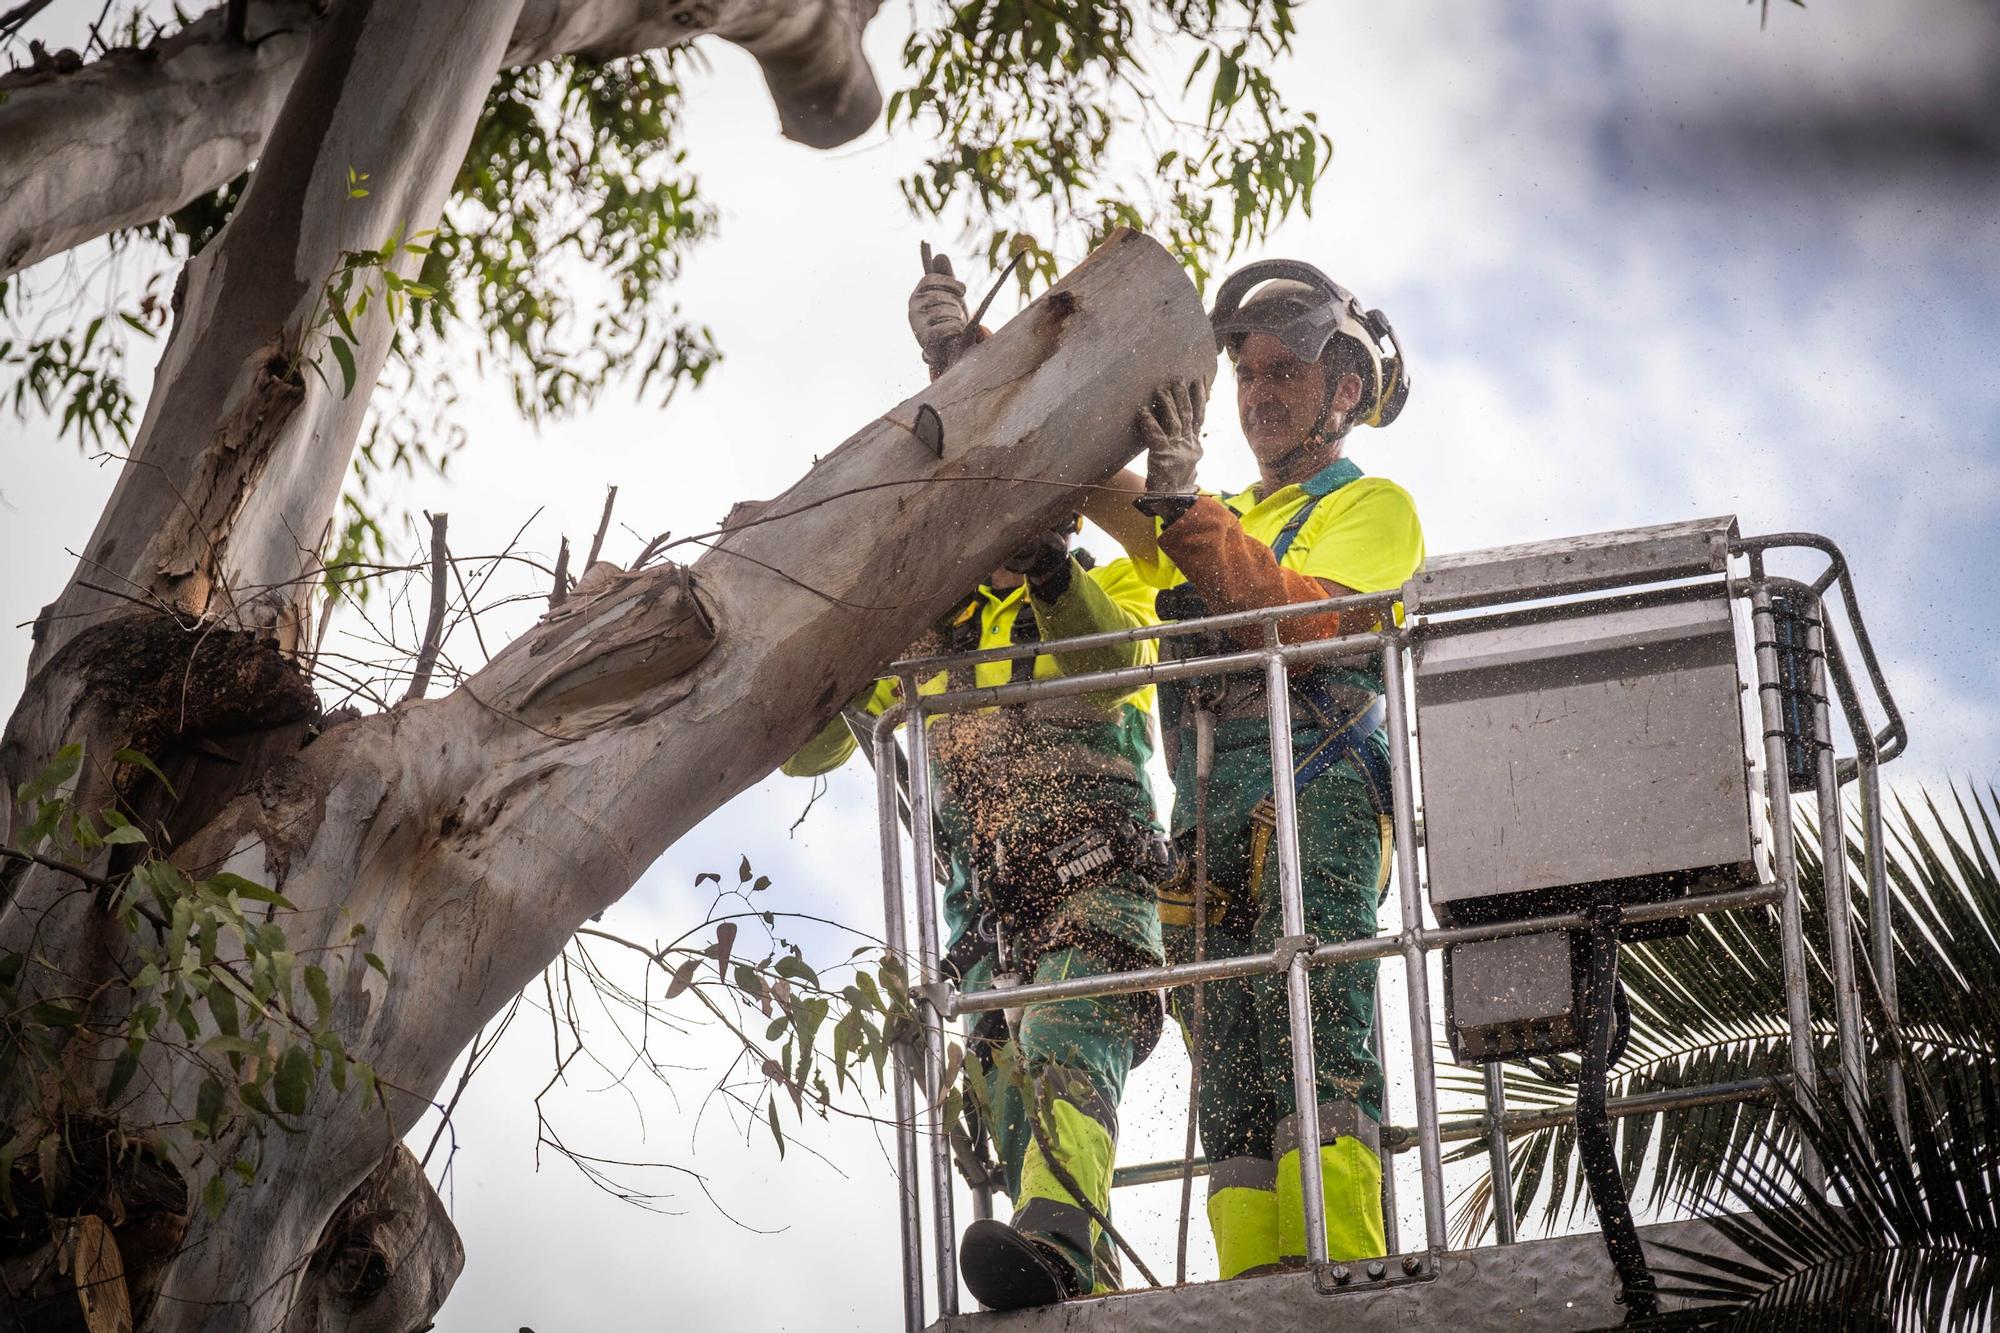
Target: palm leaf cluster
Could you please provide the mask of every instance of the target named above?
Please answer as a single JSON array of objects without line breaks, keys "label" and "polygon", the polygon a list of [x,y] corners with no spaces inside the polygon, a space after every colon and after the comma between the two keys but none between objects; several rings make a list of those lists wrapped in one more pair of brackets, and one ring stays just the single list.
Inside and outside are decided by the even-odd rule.
[{"label": "palm leaf cluster", "polygon": [[1825,1172],[1826,1190],[1815,1189],[1800,1159],[1783,1153],[1776,1134],[1763,1133],[1700,1191],[1700,1205],[1715,1212],[1713,1226],[1737,1253],[1658,1246],[1653,1263],[1666,1291],[1693,1302],[1698,1312],[1674,1321],[1764,1330],[1877,1328],[1911,1330],[1990,1329],[2000,1277],[2000,1158],[1987,1131],[2000,1113],[2000,1086],[1990,1065],[1966,1064],[1921,1068],[1914,1082],[1907,1141],[1881,1100],[1857,1115],[1829,1093],[1788,1100],[1787,1135],[1809,1145]]},{"label": "palm leaf cluster", "polygon": [[[1654,1215],[1742,1206],[1753,1218],[1796,1217],[1807,1232],[1764,1243],[1750,1269],[1805,1305],[1842,1296],[1849,1278],[1868,1290],[1897,1289],[1907,1300],[1881,1317],[1888,1323],[1941,1328],[1906,1302],[1936,1297],[1918,1276],[1939,1226],[1960,1228],[1951,1243],[1991,1247],[1995,1102],[2000,1075],[2000,798],[1990,791],[1895,806],[1886,829],[1901,1024],[1890,1029],[1868,965],[1868,893],[1859,827],[1848,838],[1850,897],[1845,921],[1860,974],[1871,1083],[1868,1113],[1856,1119],[1840,1106],[1823,872],[1811,829],[1798,842],[1818,1097],[1793,1087],[1775,909],[1697,916],[1688,935],[1629,946],[1620,964],[1634,1018],[1629,1051],[1610,1081],[1613,1098],[1752,1079],[1774,1081],[1764,1098],[1629,1116],[1619,1123],[1620,1159],[1635,1206]],[[1572,1126],[1512,1135],[1511,1204],[1517,1220],[1555,1231],[1588,1211]],[[1913,1135],[1908,1152],[1886,1150],[1881,1070],[1898,1051],[1908,1071]],[[1566,1107],[1571,1091],[1511,1065],[1505,1075],[1510,1111]],[[1453,1223],[1456,1240],[1474,1242],[1492,1226],[1492,1193],[1484,1176],[1458,1197]],[[1835,1190],[1832,1213],[1796,1174],[1808,1146],[1859,1174]],[[1754,1280],[1747,1272],[1707,1288],[1716,1299],[1744,1300]],[[1469,1103],[1479,1100],[1478,1076],[1455,1070],[1446,1086]],[[1873,1268],[1840,1258],[1843,1244],[1872,1255]],[[1951,1267],[1968,1294],[1991,1281]],[[1458,1148],[1453,1160],[1485,1156],[1483,1138]]]}]

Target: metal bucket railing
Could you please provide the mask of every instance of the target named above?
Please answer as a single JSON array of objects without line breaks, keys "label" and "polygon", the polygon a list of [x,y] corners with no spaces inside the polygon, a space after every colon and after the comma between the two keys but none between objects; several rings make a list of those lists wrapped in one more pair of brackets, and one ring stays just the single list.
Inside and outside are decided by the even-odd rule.
[{"label": "metal bucket railing", "polygon": [[[1360,595],[896,664],[904,701],[879,719],[873,730],[888,948],[908,959],[906,916],[914,900],[917,931],[913,990],[926,1014],[920,1046],[897,1051],[894,1095],[904,1317],[907,1333],[924,1326],[926,1301],[919,1137],[928,1138],[932,1274],[939,1316],[959,1312],[952,1156],[941,1114],[948,1024],[966,1015],[1046,1001],[1127,993],[1228,978],[1285,972],[1301,1143],[1319,1141],[1307,969],[1345,961],[1401,957],[1409,1023],[1415,1126],[1384,1125],[1381,1143],[1390,1258],[1361,1283],[1328,1262],[1320,1173],[1302,1171],[1308,1262],[1323,1290],[1358,1289],[1433,1277],[1447,1243],[1442,1144],[1486,1137],[1496,1200],[1508,1198],[1507,1135],[1567,1120],[1567,1112],[1507,1113],[1497,1064],[1487,1065],[1485,1116],[1441,1125],[1435,1072],[1429,953],[1451,944],[1586,927],[1578,912],[1443,929],[1426,923],[1405,656],[1426,620],[1415,582],[1400,592]],[[1300,663],[1378,658],[1386,699],[1399,922],[1395,933],[1324,943],[1305,934],[1293,784],[1274,784],[1283,937],[1272,952],[968,993],[942,979],[934,883],[933,809],[926,730],[911,719],[1258,669],[1264,671],[1273,773],[1292,771],[1289,670]],[[1878,769],[1906,747],[1906,733],[1859,615],[1845,559],[1826,539],[1801,533],[1735,540],[1732,520],[1710,578],[1750,605],[1769,830],[1769,878],[1753,886],[1625,907],[1624,920],[1637,923],[1778,904],[1791,1053],[1790,1080],[1765,1078],[1614,1099],[1612,1116],[1775,1096],[1787,1080],[1813,1090],[1817,1083],[1780,700],[1773,591],[1804,617],[1819,749],[1815,786],[1825,883],[1838,1060],[1844,1096],[1854,1105],[1867,1096],[1865,1039],[1849,928],[1851,908],[1839,787],[1858,779],[1870,908],[1868,966],[1889,1024],[1897,1023],[1893,944]],[[1054,678],[921,694],[918,683],[952,667],[1246,626],[1261,627],[1263,647]],[[1453,611],[1684,579],[1691,569],[1641,564],[1583,582],[1554,580],[1455,598]],[[1424,1225],[1423,1248],[1403,1251],[1397,1231],[1392,1156],[1413,1146],[1418,1150]],[[1280,621],[1333,610],[1374,610],[1383,628],[1309,643],[1281,644]],[[1825,610],[1825,593],[1836,584],[1885,726],[1872,728]],[[1786,546],[1819,551],[1829,564],[1812,584],[1766,574],[1766,554]],[[898,787],[897,728],[907,729],[912,890],[906,891]],[[1179,1160],[1118,1168],[1119,1187],[1177,1178],[1188,1164]],[[1883,1060],[1883,1086],[1899,1126],[1908,1126],[1902,1079],[1891,1041]],[[1829,699],[1837,697],[1857,752],[1835,758]],[[1513,1242],[1511,1209],[1497,1207],[1497,1239]],[[1389,614],[1398,601],[1412,606],[1407,624]],[[1379,989],[1374,1041],[1383,1057]]]}]

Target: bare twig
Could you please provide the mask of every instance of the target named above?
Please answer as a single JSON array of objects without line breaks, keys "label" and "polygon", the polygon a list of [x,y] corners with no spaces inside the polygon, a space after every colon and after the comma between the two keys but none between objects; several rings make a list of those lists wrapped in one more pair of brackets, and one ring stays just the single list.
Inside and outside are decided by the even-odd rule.
[{"label": "bare twig", "polygon": [[440,647],[444,618],[448,602],[446,533],[449,516],[443,512],[431,515],[431,577],[430,600],[427,624],[404,702],[423,698],[428,688]]},{"label": "bare twig", "polygon": [[96,21],[91,24],[89,30],[89,41],[86,46],[86,55],[93,47],[100,52],[108,52],[110,48],[101,35],[100,29],[111,11],[113,0],[106,0]]},{"label": "bare twig", "polygon": [[567,597],[569,589],[568,567],[569,555],[569,545],[565,536],[561,538],[548,605],[551,610],[560,606]]},{"label": "bare twig", "polygon": [[53,858],[0,844],[0,858],[34,864],[67,875],[103,892],[115,891],[118,886],[106,879],[78,866]]},{"label": "bare twig", "polygon": [[31,19],[50,4],[53,0],[27,0],[0,15],[0,34],[10,37],[16,33]]},{"label": "bare twig", "polygon": [[[449,1100],[441,1109],[441,1120],[418,1164],[426,1167],[441,1137],[450,1126],[452,1115],[473,1076],[498,1044],[518,1011],[522,1000],[522,993],[517,993],[507,1010],[493,1023],[482,1025],[470,1044],[460,1077]],[[491,1039],[487,1037],[489,1028],[493,1029]]]},{"label": "bare twig", "polygon": [[314,636],[312,649],[305,666],[307,676],[315,674],[333,612],[338,602],[338,598],[330,594],[324,598]]},{"label": "bare twig", "polygon": [[617,486],[609,486],[598,526],[582,569],[587,573],[598,561],[611,519],[613,508],[618,491]]},{"label": "bare twig", "polygon": [[483,660],[490,661],[491,653],[484,641],[473,600],[473,595],[467,586],[463,573],[455,562],[451,566],[454,579],[458,586],[464,609],[464,618],[470,622]]},{"label": "bare twig", "polygon": [[644,569],[650,560],[671,540],[671,531],[661,533],[647,542],[638,557],[629,568],[633,570]]}]

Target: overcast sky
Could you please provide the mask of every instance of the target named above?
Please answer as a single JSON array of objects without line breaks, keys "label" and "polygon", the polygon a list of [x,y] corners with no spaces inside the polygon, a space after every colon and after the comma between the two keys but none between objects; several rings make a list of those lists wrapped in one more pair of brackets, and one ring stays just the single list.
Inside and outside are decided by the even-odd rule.
[{"label": "overcast sky", "polygon": [[[1357,433],[1353,457],[1414,493],[1434,552],[1733,512],[1748,532],[1811,529],[1845,546],[1914,738],[1896,784],[2000,778],[2000,691],[1994,684],[1991,572],[2000,507],[2000,221],[2000,32],[1993,7],[1966,0],[1773,4],[1767,29],[1741,3],[1316,4],[1300,14],[1299,52],[1280,75],[1294,100],[1319,112],[1337,147],[1314,212],[1259,253],[1307,258],[1391,315],[1413,361],[1411,405],[1391,431]],[[908,221],[894,185],[919,147],[873,134],[833,154],[784,143],[749,57],[712,43],[712,72],[694,75],[687,143],[724,230],[696,256],[676,297],[715,329],[728,361],[665,415],[613,392],[587,417],[530,430],[496,391],[471,396],[471,443],[444,480],[418,479],[402,499],[450,513],[456,551],[494,550],[539,506],[525,544],[551,553],[561,532],[586,541],[607,483],[620,486],[619,518],[642,533],[710,528],[734,499],[767,496],[923,379],[902,316],[920,239],[953,240]],[[533,1095],[548,1078],[548,1019],[527,1010],[458,1110],[451,1200],[469,1255],[441,1329],[890,1328],[897,1320],[893,1203],[883,1147],[858,1123],[828,1125],[778,1163],[764,1130],[703,1099],[719,1042],[692,1035],[685,1079],[628,1096],[591,1070],[551,1098],[551,1113],[575,1147],[701,1171],[715,1202],[669,1170],[651,1173],[668,1212],[643,1212],[603,1195],[559,1159],[535,1163]],[[793,833],[810,788],[777,777],[743,794],[668,851],[606,922],[637,937],[677,935],[706,904],[692,878],[748,855],[775,880],[772,905],[879,926],[872,788],[861,770],[840,773]],[[8,461],[0,493],[0,612],[11,627],[55,595],[112,479],[45,428],[3,419]],[[1177,1154],[1186,1069],[1170,1037],[1127,1096],[1125,1161]],[[1143,1245],[1170,1267],[1173,1189],[1154,1186],[1118,1202]],[[1205,481],[1241,485],[1252,470],[1234,420],[1211,421]],[[890,5],[869,35],[877,67],[891,81],[904,17]],[[27,633],[0,633],[0,700],[10,701],[27,655]],[[639,540],[622,534],[608,553],[630,559]],[[1212,1272],[1212,1252],[1198,1239],[1196,1273]]]}]

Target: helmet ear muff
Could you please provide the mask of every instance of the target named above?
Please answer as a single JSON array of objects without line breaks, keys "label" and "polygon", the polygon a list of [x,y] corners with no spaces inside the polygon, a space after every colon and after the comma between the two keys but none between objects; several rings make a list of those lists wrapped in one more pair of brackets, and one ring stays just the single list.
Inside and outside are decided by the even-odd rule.
[{"label": "helmet ear muff", "polygon": [[1379,309],[1367,311],[1361,320],[1377,342],[1378,393],[1365,424],[1378,427],[1389,425],[1397,418],[1407,401],[1409,385],[1404,356],[1398,340],[1385,314]]}]

